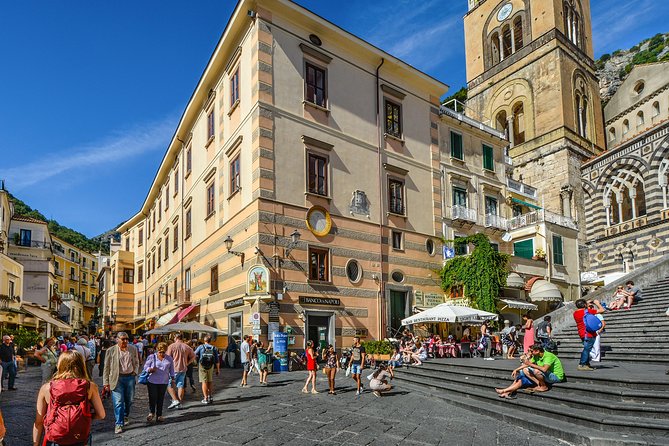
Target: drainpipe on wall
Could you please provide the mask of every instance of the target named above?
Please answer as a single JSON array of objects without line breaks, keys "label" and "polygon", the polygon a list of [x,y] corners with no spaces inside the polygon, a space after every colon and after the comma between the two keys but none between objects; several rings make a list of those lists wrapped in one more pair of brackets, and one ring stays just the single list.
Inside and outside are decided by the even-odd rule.
[{"label": "drainpipe on wall", "polygon": [[379,72],[385,61],[383,57],[376,69],[376,119],[378,151],[378,164],[379,220],[379,251],[380,257],[379,268],[380,272],[379,277],[379,292],[378,290],[379,303],[377,306],[377,316],[379,331],[379,339],[385,338],[383,331],[385,311],[383,303],[384,292],[383,267],[383,214],[384,204],[383,195],[383,169],[382,148],[381,127],[380,104],[380,94],[379,96],[380,83]]}]

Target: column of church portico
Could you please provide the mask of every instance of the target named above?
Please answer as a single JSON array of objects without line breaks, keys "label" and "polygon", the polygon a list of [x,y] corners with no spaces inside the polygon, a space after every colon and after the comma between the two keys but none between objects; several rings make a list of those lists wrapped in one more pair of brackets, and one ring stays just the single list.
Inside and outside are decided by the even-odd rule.
[{"label": "column of church portico", "polygon": [[500,62],[504,60],[504,55],[503,36],[503,29],[498,35],[499,42]]},{"label": "column of church portico", "polygon": [[616,192],[617,208],[618,206],[617,212],[618,210],[618,220],[617,220],[619,223],[623,221],[623,212],[622,208],[623,202],[623,197],[622,193],[618,192]]},{"label": "column of church portico", "polygon": [[630,188],[629,191],[629,196],[631,200],[632,206],[632,219],[636,219],[637,217],[636,204],[636,188]]},{"label": "column of church portico", "polygon": [[606,221],[607,227],[610,227],[611,225],[611,211],[612,211],[610,203],[605,205]]},{"label": "column of church portico", "polygon": [[511,38],[511,54],[514,54],[516,50],[515,47],[515,40],[514,25],[510,26]]}]

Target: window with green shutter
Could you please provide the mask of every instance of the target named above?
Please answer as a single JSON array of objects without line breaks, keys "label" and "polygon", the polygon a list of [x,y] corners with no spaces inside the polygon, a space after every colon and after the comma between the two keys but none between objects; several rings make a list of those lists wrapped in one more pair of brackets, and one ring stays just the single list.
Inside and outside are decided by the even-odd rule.
[{"label": "window with green shutter", "polygon": [[559,265],[564,265],[563,244],[563,240],[561,236],[557,235],[552,235],[553,247],[553,260],[554,264]]},{"label": "window with green shutter", "polygon": [[494,165],[493,148],[489,146],[485,145],[483,145],[483,168],[487,170],[494,171]]},{"label": "window with green shutter", "polygon": [[462,135],[451,131],[450,133],[451,137],[451,157],[456,158],[460,160],[464,160],[463,152]]},{"label": "window with green shutter", "polygon": [[514,242],[514,254],[512,255],[519,257],[529,259],[533,257],[534,253],[533,240],[529,239],[524,241]]}]

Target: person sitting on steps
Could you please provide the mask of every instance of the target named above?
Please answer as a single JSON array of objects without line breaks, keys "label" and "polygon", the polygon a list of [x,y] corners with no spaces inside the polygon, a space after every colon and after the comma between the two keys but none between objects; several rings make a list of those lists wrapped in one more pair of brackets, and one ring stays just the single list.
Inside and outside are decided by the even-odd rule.
[{"label": "person sitting on steps", "polygon": [[530,348],[532,356],[528,361],[526,358],[522,365],[514,370],[512,374],[514,381],[511,385],[504,389],[495,388],[499,396],[503,398],[507,398],[519,389],[523,387],[532,387],[536,386],[533,391],[540,392],[548,391],[550,385],[560,382],[564,380],[564,370],[560,361],[557,356],[549,352],[545,351],[541,344],[537,343]]}]

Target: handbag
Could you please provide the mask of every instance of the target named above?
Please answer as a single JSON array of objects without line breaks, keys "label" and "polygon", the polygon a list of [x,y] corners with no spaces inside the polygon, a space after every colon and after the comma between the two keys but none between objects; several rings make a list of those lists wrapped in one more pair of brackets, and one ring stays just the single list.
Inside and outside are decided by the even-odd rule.
[{"label": "handbag", "polygon": [[[150,373],[145,369],[144,369],[138,378],[138,383],[141,384],[146,385],[149,383],[148,379],[150,375]],[[155,365],[155,355],[154,353],[154,367]]]},{"label": "handbag", "polygon": [[351,375],[351,366],[349,365],[346,369],[345,376],[348,377]]}]

